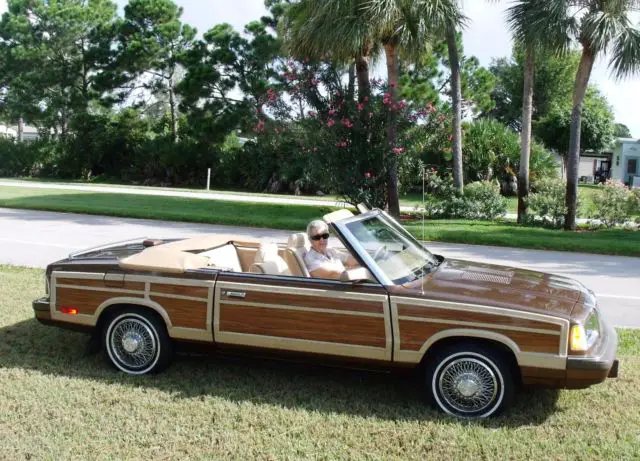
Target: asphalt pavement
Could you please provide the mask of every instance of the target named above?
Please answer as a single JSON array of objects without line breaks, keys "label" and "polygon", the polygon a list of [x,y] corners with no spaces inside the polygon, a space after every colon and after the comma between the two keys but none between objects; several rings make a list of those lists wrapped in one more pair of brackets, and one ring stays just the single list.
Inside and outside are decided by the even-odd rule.
[{"label": "asphalt pavement", "polygon": [[[142,237],[166,238],[191,236],[219,232],[259,238],[265,241],[286,241],[290,231],[147,220],[0,208],[0,264],[10,264],[41,268],[54,261],[66,257],[70,252],[112,242]],[[428,242],[427,247],[433,252],[450,258],[463,259],[520,267],[564,275],[577,279],[596,292],[600,306],[615,326],[640,327],[640,258],[518,249],[510,248]],[[336,246],[340,243],[334,240],[329,243]]]}]

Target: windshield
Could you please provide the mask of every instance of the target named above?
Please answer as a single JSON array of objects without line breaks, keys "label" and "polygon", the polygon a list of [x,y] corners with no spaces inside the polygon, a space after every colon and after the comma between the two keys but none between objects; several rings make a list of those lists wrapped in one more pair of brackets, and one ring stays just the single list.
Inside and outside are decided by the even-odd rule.
[{"label": "windshield", "polygon": [[350,222],[345,225],[348,230],[373,259],[381,271],[395,284],[402,284],[420,278],[438,264],[438,260],[405,230],[391,219],[387,219],[384,215],[377,214],[367,218]]}]

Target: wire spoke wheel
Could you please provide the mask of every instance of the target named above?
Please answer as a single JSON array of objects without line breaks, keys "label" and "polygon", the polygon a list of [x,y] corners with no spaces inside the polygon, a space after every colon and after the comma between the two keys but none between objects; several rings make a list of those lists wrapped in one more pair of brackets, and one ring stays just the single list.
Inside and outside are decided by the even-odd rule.
[{"label": "wire spoke wheel", "polygon": [[158,350],[158,346],[156,338],[150,327],[138,319],[133,318],[129,318],[120,322],[113,328],[110,339],[111,347],[117,360],[128,368],[137,369],[143,368],[152,362],[157,354]]},{"label": "wire spoke wheel", "polygon": [[430,389],[429,396],[431,401],[442,411],[458,418],[485,418],[500,412],[510,405],[513,398],[515,388],[509,363],[503,354],[490,347],[476,343],[462,343],[447,346],[437,351],[433,356],[427,369],[427,381]]},{"label": "wire spoke wheel", "polygon": [[477,359],[469,358],[461,358],[453,361],[446,366],[440,374],[438,382],[439,390],[446,403],[460,413],[473,413],[480,412],[487,408],[494,400],[498,391],[498,383],[494,372],[485,364]]},{"label": "wire spoke wheel", "polygon": [[104,332],[104,344],[106,353],[110,361],[119,369],[129,374],[143,374],[160,370],[168,365],[170,359],[171,345],[164,324],[152,315],[142,310],[132,309],[131,311],[122,313],[110,320]]}]

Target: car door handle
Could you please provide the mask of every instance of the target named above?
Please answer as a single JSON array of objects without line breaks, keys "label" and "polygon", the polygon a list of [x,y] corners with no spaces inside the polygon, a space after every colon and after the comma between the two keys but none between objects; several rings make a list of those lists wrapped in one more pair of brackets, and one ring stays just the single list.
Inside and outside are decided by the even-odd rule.
[{"label": "car door handle", "polygon": [[246,293],[241,291],[226,291],[222,293],[229,297],[241,298],[245,298],[246,297]]}]

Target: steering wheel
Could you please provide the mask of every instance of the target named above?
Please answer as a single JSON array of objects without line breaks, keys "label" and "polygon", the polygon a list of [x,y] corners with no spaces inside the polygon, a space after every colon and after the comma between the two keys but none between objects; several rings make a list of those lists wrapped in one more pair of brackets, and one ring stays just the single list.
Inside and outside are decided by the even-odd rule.
[{"label": "steering wheel", "polygon": [[381,259],[387,255],[388,251],[386,245],[382,244],[376,251],[373,256],[374,261],[379,261],[377,260]]}]

